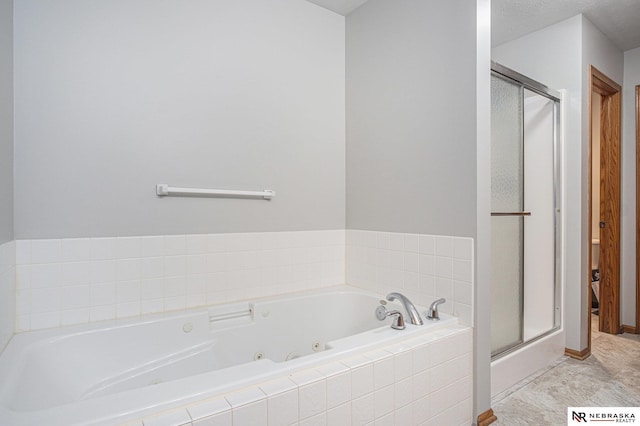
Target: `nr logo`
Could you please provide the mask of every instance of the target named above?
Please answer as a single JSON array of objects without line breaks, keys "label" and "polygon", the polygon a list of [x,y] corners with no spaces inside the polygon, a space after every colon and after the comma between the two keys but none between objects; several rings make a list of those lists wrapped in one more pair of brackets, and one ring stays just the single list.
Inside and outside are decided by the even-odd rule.
[{"label": "nr logo", "polygon": [[572,411],[572,417],[573,421],[578,422],[583,422],[583,420],[586,424],[587,420],[586,417],[586,413],[582,412],[578,412]]}]

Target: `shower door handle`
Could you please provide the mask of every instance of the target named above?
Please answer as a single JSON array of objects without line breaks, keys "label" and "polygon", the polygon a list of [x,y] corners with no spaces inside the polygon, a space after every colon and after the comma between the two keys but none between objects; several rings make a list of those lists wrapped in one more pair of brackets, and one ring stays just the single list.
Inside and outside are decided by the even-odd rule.
[{"label": "shower door handle", "polygon": [[531,212],[493,212],[492,211],[491,216],[531,216]]}]

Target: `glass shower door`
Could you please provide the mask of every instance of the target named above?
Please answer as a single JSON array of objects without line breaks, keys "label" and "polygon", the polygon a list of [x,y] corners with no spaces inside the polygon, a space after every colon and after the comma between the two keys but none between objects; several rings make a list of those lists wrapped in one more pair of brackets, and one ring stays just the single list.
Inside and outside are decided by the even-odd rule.
[{"label": "glass shower door", "polygon": [[492,340],[491,345],[492,355],[502,352],[523,342],[524,240],[524,216],[517,214],[524,211],[523,100],[523,91],[521,87],[492,76],[492,132],[491,165],[492,249],[492,271],[491,314]]},{"label": "glass shower door", "polygon": [[[491,288],[491,346],[493,358],[543,336],[558,328],[560,323],[559,270],[559,238],[557,230],[558,181],[559,177],[556,164],[559,98],[545,92],[546,87],[502,67],[492,75],[491,208],[491,271],[492,277]],[[504,74],[515,73],[515,78]]]}]

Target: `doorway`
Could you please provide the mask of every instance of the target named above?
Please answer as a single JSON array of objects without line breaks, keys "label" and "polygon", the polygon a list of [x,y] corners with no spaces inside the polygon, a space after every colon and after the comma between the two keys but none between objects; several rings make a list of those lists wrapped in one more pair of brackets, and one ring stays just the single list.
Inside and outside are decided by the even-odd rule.
[{"label": "doorway", "polygon": [[611,334],[621,333],[620,318],[620,171],[621,86],[591,65],[590,70],[589,113],[589,197],[588,260],[590,280],[588,294],[588,355],[591,347],[591,316],[594,295],[597,300],[598,310],[598,325],[599,331]]}]

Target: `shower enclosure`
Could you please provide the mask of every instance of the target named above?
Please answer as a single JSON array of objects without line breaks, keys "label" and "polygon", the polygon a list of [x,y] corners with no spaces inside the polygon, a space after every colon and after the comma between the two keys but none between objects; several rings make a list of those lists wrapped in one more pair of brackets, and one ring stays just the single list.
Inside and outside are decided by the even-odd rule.
[{"label": "shower enclosure", "polygon": [[491,298],[491,341],[492,359],[505,355],[558,329],[560,325],[560,291],[559,186],[558,155],[560,95],[541,84],[496,63],[492,63],[492,75],[491,202],[492,209],[491,230],[492,285]]}]

